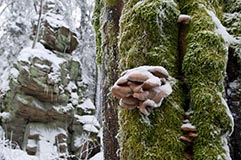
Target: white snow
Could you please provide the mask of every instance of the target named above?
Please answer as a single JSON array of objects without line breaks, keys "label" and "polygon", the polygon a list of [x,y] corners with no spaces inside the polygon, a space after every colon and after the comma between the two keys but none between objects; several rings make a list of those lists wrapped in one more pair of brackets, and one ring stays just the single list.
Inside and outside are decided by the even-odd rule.
[{"label": "white snow", "polygon": [[0,87],[0,95],[1,93],[1,92],[5,92],[9,90],[10,89],[9,84],[9,72],[7,70],[9,69],[6,69],[2,74],[0,78],[0,80],[3,80],[1,81],[0,82],[1,82]]},{"label": "white snow", "polygon": [[[42,124],[36,124],[32,123],[29,127],[30,131],[30,135],[39,135],[39,140],[37,144],[38,145],[37,156],[38,156],[40,160],[46,160],[58,157],[58,150],[56,146],[56,136],[60,134],[64,134],[65,135],[67,134],[65,130],[59,127],[48,127],[48,125]],[[32,141],[30,145],[34,145],[32,143]]]},{"label": "white snow", "polygon": [[222,156],[225,157],[225,160],[232,160],[232,158],[230,157],[230,153],[227,137],[231,136],[227,134],[226,134],[222,136],[221,139],[223,147],[224,151],[225,149],[226,154],[219,155],[221,156],[218,158],[218,160],[220,159],[221,160],[224,159],[220,157]]},{"label": "white snow", "polygon": [[228,136],[232,136],[231,135],[234,129],[234,120],[231,112],[229,108],[227,103],[224,98],[223,98],[221,93],[219,93],[219,95],[221,99],[222,104],[226,107],[226,112],[229,117],[231,121],[232,130],[231,130],[229,134],[228,132]]},{"label": "white snow", "polygon": [[78,103],[79,97],[77,93],[75,92],[71,92],[71,99],[70,97],[71,102],[73,105],[77,105]]},{"label": "white snow", "polygon": [[215,31],[222,36],[224,40],[228,43],[236,43],[237,41],[233,36],[228,33],[226,29],[222,24],[213,11],[206,9],[207,12],[211,17],[213,21],[216,25],[216,27],[217,27]]},{"label": "white snow", "polygon": [[74,82],[72,81],[70,81],[65,89],[69,91],[71,94],[72,90],[74,90],[78,88]]},{"label": "white snow", "polygon": [[20,150],[18,146],[15,147],[17,148],[13,148],[12,145],[14,143],[9,140],[5,139],[4,135],[1,135],[2,129],[0,125],[0,136],[1,134],[0,141],[0,156],[1,160],[40,160],[37,157],[28,155],[27,153],[21,150]]},{"label": "white snow", "polygon": [[86,112],[88,110],[95,110],[95,107],[91,100],[92,99],[87,98],[83,103],[77,106],[77,108],[81,108],[82,109]]},{"label": "white snow", "polygon": [[190,123],[185,123],[187,124],[182,124],[181,128],[187,128],[196,129],[196,127]]},{"label": "white snow", "polygon": [[83,127],[84,130],[88,132],[98,133],[100,131],[92,124],[84,124]]},{"label": "white snow", "polygon": [[19,72],[16,68],[12,68],[10,71],[10,75],[14,78],[17,78],[19,74]]},{"label": "white snow", "polygon": [[62,27],[62,26],[66,28],[69,28],[69,26],[65,23],[64,18],[64,16],[51,13],[48,13],[45,18],[52,27],[55,28]]},{"label": "white snow", "polygon": [[0,119],[4,122],[8,120],[10,120],[11,116],[12,115],[8,112],[3,112],[1,113],[0,114]]},{"label": "white snow", "polygon": [[104,160],[103,152],[100,152],[98,153],[89,159],[90,160]]},{"label": "white snow", "polygon": [[164,67],[160,66],[141,66],[139,67],[127,70],[122,73],[122,75],[128,76],[129,74],[134,72],[140,74],[147,76],[150,78],[154,77],[152,76],[154,75],[149,72],[150,71],[159,71],[164,74],[167,75],[168,75],[168,73],[166,69]]},{"label": "white snow", "polygon": [[61,76],[61,73],[59,71],[59,67],[54,66],[56,65],[51,65],[52,70],[51,73],[48,74],[48,80],[53,83],[57,83],[61,81],[61,77],[60,79]]},{"label": "white snow", "polygon": [[178,18],[178,22],[177,20],[178,24],[180,22],[184,22],[184,24],[188,24],[191,19],[191,16],[184,14],[180,14]]},{"label": "white snow", "polygon": [[36,147],[37,147],[37,144],[35,140],[33,139],[28,139],[27,144],[27,146],[31,148]]},{"label": "white snow", "polygon": [[4,138],[4,136],[5,134],[3,129],[1,125],[0,126],[0,139]]},{"label": "white snow", "polygon": [[153,89],[157,92],[164,92],[166,94],[165,97],[169,96],[172,92],[173,91],[171,86],[169,82],[166,82],[166,84],[155,88]]},{"label": "white snow", "polygon": [[66,60],[62,58],[60,58],[56,55],[50,51],[41,47],[38,47],[42,45],[37,45],[39,46],[35,46],[37,47],[33,49],[30,47],[25,48],[20,52],[18,57],[18,61],[22,61],[26,62],[30,64],[30,59],[34,57],[37,57],[42,60],[47,60],[53,63],[55,67],[58,67],[59,69],[59,65],[65,62],[66,62]]},{"label": "white snow", "polygon": [[240,86],[240,83],[238,81],[235,81],[231,82],[228,84],[231,89],[235,89]]},{"label": "white snow", "polygon": [[77,120],[78,121],[83,124],[91,124],[99,128],[100,128],[100,125],[97,119],[94,115],[82,115],[84,116],[75,115],[75,117]]}]

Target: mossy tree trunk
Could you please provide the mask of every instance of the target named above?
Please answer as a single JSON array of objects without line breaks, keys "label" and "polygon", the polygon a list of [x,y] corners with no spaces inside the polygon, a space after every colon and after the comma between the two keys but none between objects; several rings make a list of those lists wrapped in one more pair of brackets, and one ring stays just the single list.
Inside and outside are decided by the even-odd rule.
[{"label": "mossy tree trunk", "polygon": [[119,129],[118,120],[117,110],[118,102],[110,93],[110,88],[117,79],[119,74],[118,63],[118,39],[117,39],[119,31],[119,21],[122,9],[123,4],[122,0],[108,0],[100,1],[96,0],[95,17],[95,28],[97,32],[97,59],[101,66],[101,72],[102,78],[101,83],[102,87],[102,91],[101,95],[102,99],[101,105],[103,112],[103,116],[104,120],[103,129],[104,154],[104,160],[118,160],[119,158],[118,154],[117,154],[119,147],[116,137]]},{"label": "mossy tree trunk", "polygon": [[226,160],[230,158],[227,142],[227,138],[232,131],[233,121],[227,105],[224,99],[224,83],[223,85],[226,70],[227,60],[227,44],[223,37],[218,33],[216,31],[218,26],[214,20],[216,16],[220,18],[222,15],[222,8],[223,4],[221,1],[191,0],[187,0],[183,6],[182,11],[192,17],[192,19],[187,37],[187,47],[183,63],[183,70],[185,74],[186,82],[188,84],[190,97],[190,102],[189,106],[193,113],[190,117],[190,121],[197,127],[197,132],[199,136],[195,141],[194,146],[194,160],[215,159]]},{"label": "mossy tree trunk", "polygon": [[[171,76],[177,78],[178,68],[177,62],[178,60],[177,44],[178,40],[178,28],[177,21],[179,12],[174,1],[152,0],[141,1],[135,0],[129,0],[124,7],[120,25],[121,25],[119,41],[119,45],[121,57],[121,68],[123,70],[143,65],[161,65],[167,69]],[[180,128],[182,124],[184,111],[184,98],[180,83],[177,79],[176,81],[173,85],[173,93],[165,100],[160,108],[155,108],[149,118],[148,124],[140,115],[137,110],[129,111],[125,109],[121,109],[119,115],[120,130],[119,139],[121,150],[121,160],[182,160],[183,158],[184,144],[177,139],[182,135]]]}]

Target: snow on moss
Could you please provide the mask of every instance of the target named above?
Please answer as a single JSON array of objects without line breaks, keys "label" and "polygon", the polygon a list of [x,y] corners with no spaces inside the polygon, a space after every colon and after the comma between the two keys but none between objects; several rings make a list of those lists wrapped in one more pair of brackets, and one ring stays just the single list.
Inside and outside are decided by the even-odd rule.
[{"label": "snow on moss", "polygon": [[228,43],[236,43],[237,41],[234,37],[227,32],[227,30],[222,24],[213,11],[207,9],[206,12],[207,10],[207,12],[211,17],[216,26],[215,32],[216,32],[221,35],[224,40]]}]

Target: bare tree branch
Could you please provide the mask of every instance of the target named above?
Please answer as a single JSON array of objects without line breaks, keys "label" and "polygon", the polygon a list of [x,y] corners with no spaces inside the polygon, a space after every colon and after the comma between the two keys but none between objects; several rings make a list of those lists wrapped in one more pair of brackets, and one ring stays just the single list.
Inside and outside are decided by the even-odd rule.
[{"label": "bare tree branch", "polygon": [[43,0],[40,0],[40,7],[38,21],[37,26],[37,30],[36,34],[32,47],[33,50],[38,40],[40,28],[41,20],[42,13],[43,7]]},{"label": "bare tree branch", "polygon": [[[1,12],[0,15],[1,16],[8,7],[14,3],[14,1],[10,3],[5,6]],[[1,3],[2,5],[2,0]]]}]

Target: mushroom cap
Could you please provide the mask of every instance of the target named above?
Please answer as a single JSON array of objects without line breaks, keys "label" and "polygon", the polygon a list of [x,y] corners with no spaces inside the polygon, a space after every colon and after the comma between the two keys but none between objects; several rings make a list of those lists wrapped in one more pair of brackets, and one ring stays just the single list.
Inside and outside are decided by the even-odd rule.
[{"label": "mushroom cap", "polygon": [[127,85],[127,81],[128,83],[127,77],[123,76],[125,77],[120,77],[116,82],[117,85]]},{"label": "mushroom cap", "polygon": [[197,133],[193,133],[191,132],[186,135],[189,137],[194,138],[198,137],[198,134]]},{"label": "mushroom cap", "polygon": [[145,92],[141,92],[133,93],[133,97],[134,97],[140,100],[140,101],[144,101],[148,99],[149,95],[149,91],[143,91]]},{"label": "mushroom cap", "polygon": [[163,101],[164,97],[163,98],[162,94],[159,93],[155,94],[155,96],[151,99],[156,103],[161,103],[159,102]]},{"label": "mushroom cap", "polygon": [[136,108],[138,106],[136,105],[131,105],[124,103],[123,102],[122,98],[119,103],[120,106],[128,110],[132,110]]},{"label": "mushroom cap", "polygon": [[191,20],[191,17],[188,15],[182,14],[180,15],[179,16],[177,21],[178,23],[189,24]]},{"label": "mushroom cap", "polygon": [[182,141],[190,143],[192,142],[192,139],[186,136],[181,136],[179,139]]},{"label": "mushroom cap", "polygon": [[148,69],[149,73],[150,72],[155,76],[159,78],[168,78],[169,76],[168,72],[167,71],[164,67],[160,66],[153,66]]},{"label": "mushroom cap", "polygon": [[112,94],[116,97],[120,99],[120,98],[129,97],[127,96],[131,95],[132,92],[129,86],[122,86],[114,85],[111,89]]},{"label": "mushroom cap", "polygon": [[143,82],[147,80],[149,78],[148,75],[140,73],[141,72],[137,73],[139,72],[135,72],[130,74],[129,74],[127,78],[129,81],[138,82]]},{"label": "mushroom cap", "polygon": [[160,79],[154,76],[150,78],[143,83],[143,89],[145,90],[149,90],[149,89],[157,87],[161,85],[161,83]]},{"label": "mushroom cap", "polygon": [[146,116],[149,116],[153,108],[152,106],[149,106],[142,103],[142,104],[138,106],[139,111]]},{"label": "mushroom cap", "polygon": [[139,100],[135,98],[132,96],[128,97],[126,97],[122,98],[122,102],[128,105],[133,105],[137,106],[139,104]]},{"label": "mushroom cap", "polygon": [[161,101],[157,103],[153,100],[149,99],[145,100],[143,103],[143,105],[148,106],[152,106],[154,108],[160,107],[160,106],[162,102],[162,99]]},{"label": "mushroom cap", "polygon": [[186,131],[192,132],[196,132],[196,127],[194,126],[190,123],[185,123],[187,124],[183,124],[181,127],[181,130]]},{"label": "mushroom cap", "polygon": [[142,88],[143,84],[141,84],[134,82],[129,81],[128,83],[127,83],[133,92],[141,92],[142,90]]}]

